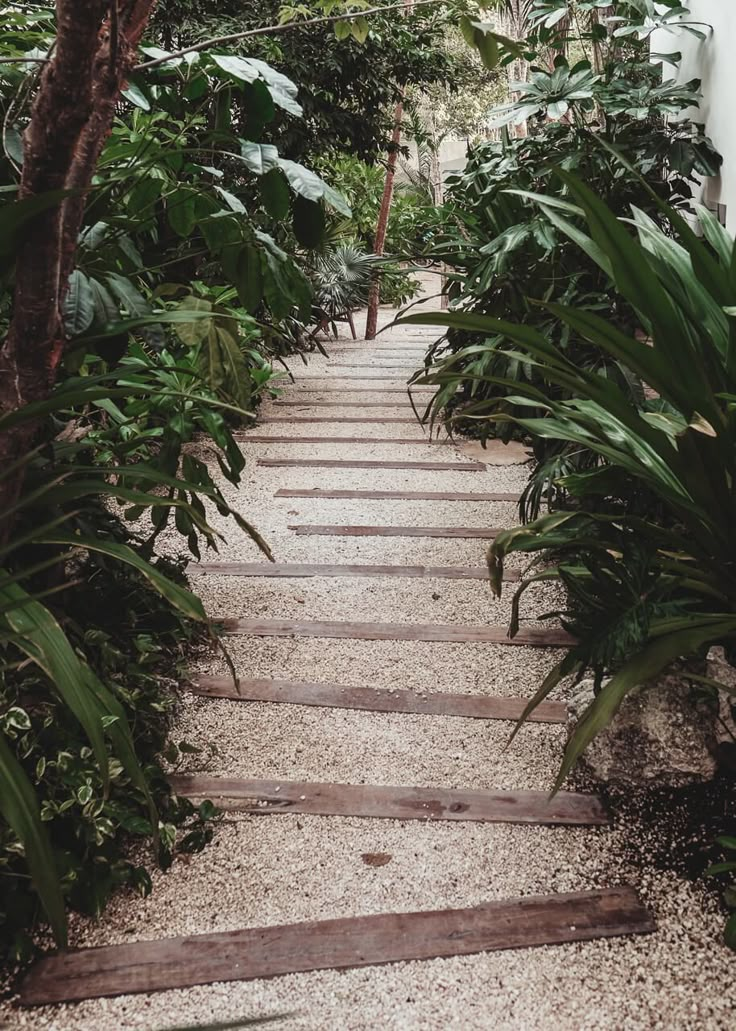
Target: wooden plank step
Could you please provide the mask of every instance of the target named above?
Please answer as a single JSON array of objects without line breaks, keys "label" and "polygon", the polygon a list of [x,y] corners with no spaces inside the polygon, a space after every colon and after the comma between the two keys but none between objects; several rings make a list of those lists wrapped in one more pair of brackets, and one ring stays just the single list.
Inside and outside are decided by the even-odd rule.
[{"label": "wooden plank step", "polygon": [[303,621],[280,618],[265,618],[255,619],[235,617],[217,620],[230,635],[293,637],[308,637],[365,640],[392,640],[464,643],[478,643],[513,646],[548,647],[567,647],[576,643],[573,637],[561,629],[521,628],[513,639],[509,637],[505,626],[476,626],[460,625],[387,623],[347,621]]},{"label": "wooden plank step", "polygon": [[[280,407],[290,407],[309,408],[324,407],[347,408],[401,408],[406,405],[397,401],[391,402],[349,401],[333,401],[311,400],[298,401],[290,400],[277,400],[272,403]],[[412,420],[418,423],[418,419]]]},{"label": "wooden plank step", "polygon": [[413,394],[423,393],[427,394],[434,393],[436,388],[432,387],[403,385],[398,387],[375,387],[357,388],[342,386],[305,387],[301,381],[291,388],[293,392],[299,393],[360,394],[395,394],[409,397],[409,390]]},{"label": "wooden plank step", "polygon": [[323,424],[337,423],[356,424],[401,424],[418,426],[418,421],[416,417],[364,417],[360,418],[339,416],[309,416],[296,415],[292,416],[282,416],[266,417],[259,420],[260,424],[277,423],[283,423],[287,424],[294,423]]},{"label": "wooden plank step", "polygon": [[288,459],[275,459],[257,458],[257,465],[268,467],[319,468],[356,469],[377,469],[480,472],[485,470],[486,466],[481,463],[469,461],[461,462],[412,462],[369,460]]},{"label": "wooden plank step", "polygon": [[190,798],[216,800],[217,805],[226,809],[259,814],[284,814],[297,813],[328,816],[334,815],[407,820],[414,819],[550,825],[604,825],[610,821],[601,800],[595,795],[559,791],[551,798],[548,791],[514,791],[381,785],[323,783],[266,779],[246,779],[194,774],[171,775],[168,780],[175,794]]},{"label": "wooden plank step", "polygon": [[355,444],[364,445],[379,444],[402,445],[450,445],[453,441],[432,439],[428,437],[406,438],[381,437],[373,438],[362,436],[339,436],[335,437],[327,436],[269,435],[243,432],[233,434],[234,438],[241,442],[270,443],[311,444]]},{"label": "wooden plank step", "polygon": [[328,351],[328,356],[340,359],[347,358],[360,358],[373,357],[379,360],[397,361],[403,358],[412,359],[417,358],[422,362],[431,341],[428,341],[426,346],[422,341],[412,341],[408,346],[388,345],[364,348],[343,346],[335,347]]},{"label": "wooden plank step", "polygon": [[489,493],[422,491],[357,490],[315,488],[293,489],[281,488],[275,492],[274,497],[341,499],[394,500],[460,501],[475,502],[518,502],[521,495],[510,493]]},{"label": "wooden plank step", "polygon": [[342,969],[564,943],[652,932],[656,924],[631,887],[624,887],[498,900],[472,907],[396,913],[385,913],[309,921],[65,951],[42,959],[34,965],[22,983],[20,1001],[24,1006],[70,1002],[86,999],[188,987],[219,982],[257,979],[324,969]]},{"label": "wooden plank step", "polygon": [[[327,683],[319,683],[272,679],[252,679],[240,678],[236,685],[230,676],[199,676],[192,681],[190,688],[194,693],[208,697],[224,698],[245,701],[257,701],[380,712],[407,713],[498,720],[517,721],[521,716],[528,700],[519,698],[492,697],[474,694],[457,694],[433,691],[425,694],[403,689],[378,689]],[[559,702],[541,702],[528,720],[545,723],[564,724],[567,719],[567,706]]]},{"label": "wooden plank step", "polygon": [[288,529],[295,531],[297,535],[340,536],[355,537],[359,536],[400,537],[410,537],[488,539],[494,539],[501,531],[496,528],[450,527],[394,526],[348,525],[289,524]]},{"label": "wooden plank step", "polygon": [[[200,574],[252,577],[296,578],[317,577],[388,577],[476,580],[488,580],[489,575],[487,566],[454,567],[409,565],[351,564],[326,564],[247,562],[202,562],[189,566],[188,573],[192,575]],[[519,581],[520,570],[512,568],[504,568],[504,581]]]},{"label": "wooden plank step", "polygon": [[345,375],[333,376],[322,375],[314,376],[302,376],[297,379],[295,378],[296,383],[302,383],[306,381],[318,381],[330,383],[346,381],[368,381],[395,382],[403,382],[402,377],[396,376]]}]

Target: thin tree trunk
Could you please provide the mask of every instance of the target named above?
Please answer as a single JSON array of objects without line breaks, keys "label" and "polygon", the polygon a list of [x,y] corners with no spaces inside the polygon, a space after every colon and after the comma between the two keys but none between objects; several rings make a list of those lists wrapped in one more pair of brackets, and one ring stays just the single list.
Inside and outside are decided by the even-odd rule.
[{"label": "thin tree trunk", "polygon": [[[56,0],[57,34],[53,58],[45,65],[24,138],[24,158],[19,201],[61,190],[67,194],[25,223],[16,259],[13,311],[7,336],[0,349],[0,414],[7,415],[48,396],[53,389],[66,342],[61,311],[73,267],[86,198],[102,147],[109,133],[117,101],[127,73],[134,62],[137,47],[156,0]],[[30,449],[38,429],[33,422],[23,422],[0,434],[0,468],[6,468]],[[0,514],[18,498],[23,482],[22,464],[16,474],[0,479]],[[0,524],[0,542],[6,539],[11,526]]]},{"label": "thin tree trunk", "polygon": [[[398,154],[401,138],[403,115],[403,102],[400,101],[395,107],[391,149],[388,156],[384,186],[374,242],[374,254],[383,255],[389,219]],[[378,308],[380,301],[380,282],[377,276],[373,282],[369,296],[365,334],[365,340],[371,340],[376,336]]]},{"label": "thin tree trunk", "polygon": [[[387,159],[386,175],[374,242],[374,254],[383,255],[392,199],[398,154],[401,141],[401,133],[403,117],[403,98],[397,104],[394,111],[394,124],[392,136],[392,145]],[[369,294],[365,336],[366,341],[374,339],[376,334],[378,309],[380,301],[380,282],[377,276],[373,283]],[[413,6],[413,0],[403,0],[405,13],[409,12]]]}]

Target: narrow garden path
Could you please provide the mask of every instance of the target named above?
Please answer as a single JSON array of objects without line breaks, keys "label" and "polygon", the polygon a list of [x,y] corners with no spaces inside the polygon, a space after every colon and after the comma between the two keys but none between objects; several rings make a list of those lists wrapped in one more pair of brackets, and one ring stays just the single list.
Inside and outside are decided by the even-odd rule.
[{"label": "narrow garden path", "polygon": [[[429,330],[398,328],[368,343],[343,340],[299,370],[283,399],[267,405],[257,429],[243,436],[250,472],[237,505],[270,541],[278,566],[271,569],[250,542],[231,538],[216,561],[194,570],[195,584],[213,616],[227,623],[229,651],[243,681],[243,699],[232,698],[224,662],[209,656],[200,664],[197,691],[184,691],[176,737],[197,747],[179,784],[183,791],[208,795],[212,787],[187,775],[228,778],[228,817],[209,848],[157,876],[149,900],[116,899],[100,926],[76,922],[75,945],[105,945],[338,918],[480,906],[497,900],[634,885],[659,921],[656,933],[334,970],[329,939],[322,940],[327,969],[50,1007],[21,1015],[21,1025],[70,1031],[152,1030],[288,1012],[279,1027],[313,1029],[726,1028],[728,956],[713,951],[719,921],[684,880],[653,869],[643,878],[631,853],[632,826],[602,827],[596,799],[557,803],[568,826],[544,826],[545,795],[526,797],[520,804],[530,823],[494,822],[504,802],[466,792],[548,791],[564,743],[563,706],[551,706],[506,749],[511,717],[560,653],[530,632],[531,646],[510,646],[488,631],[506,627],[510,598],[493,601],[482,573],[487,530],[515,523],[514,498],[527,477],[522,464],[482,465],[451,442],[429,443],[413,415],[403,384],[433,337]],[[397,928],[379,939],[389,958],[408,932]],[[373,786],[374,790],[327,791],[314,784]],[[522,918],[512,913],[502,927],[512,940]],[[295,939],[306,955],[314,946],[307,927]],[[260,940],[264,949],[289,938],[281,931]],[[222,942],[208,951],[217,963],[228,959]],[[540,932],[546,918],[541,911],[524,933]],[[431,937],[429,928],[417,937],[417,957]],[[392,785],[433,790],[385,794]],[[245,791],[234,780],[255,778],[262,783]],[[237,794],[270,800],[253,806]],[[364,944],[368,953],[376,942],[366,930]],[[542,632],[542,624],[524,623],[524,630]],[[570,938],[584,929],[567,921]]]}]

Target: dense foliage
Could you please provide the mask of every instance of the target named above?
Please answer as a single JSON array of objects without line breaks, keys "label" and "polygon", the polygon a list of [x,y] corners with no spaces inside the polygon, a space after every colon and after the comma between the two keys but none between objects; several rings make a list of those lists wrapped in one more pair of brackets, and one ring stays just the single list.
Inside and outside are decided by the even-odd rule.
[{"label": "dense foliage", "polygon": [[[632,203],[663,225],[658,199],[680,208],[690,202],[695,174],[715,174],[721,161],[698,125],[677,116],[698,102],[698,82],[681,86],[663,77],[663,65],[650,60],[649,34],[636,31],[643,20],[637,3],[614,3],[610,21],[595,16],[597,9],[610,5],[556,3],[531,5],[528,37],[517,47],[504,43],[509,61],[522,55],[529,61],[528,78],[512,83],[515,100],[491,113],[492,124],[502,127],[502,140],[475,147],[466,170],[449,185],[445,231],[433,249],[452,269],[449,292],[453,308],[518,320],[543,330],[577,364],[626,384],[626,372],[612,359],[551,317],[543,303],[550,300],[608,314],[613,323],[627,333],[635,328],[636,316],[625,297],[611,298],[611,281],[606,269],[561,230],[556,208],[537,206],[536,193],[565,199],[568,186],[552,173],[559,167],[578,176],[619,215],[628,215]],[[453,398],[449,413],[456,416],[458,404],[504,394],[488,377],[535,383],[539,379],[532,363],[520,359],[500,334],[474,348],[477,336],[454,330],[429,357],[453,354],[441,371],[457,374],[435,398],[435,418]],[[587,461],[586,451],[538,439],[533,443],[540,467],[524,500],[527,512],[537,512],[543,493],[557,491],[557,474]],[[496,432],[486,423],[478,423],[479,433]]]},{"label": "dense foliage", "polygon": [[[577,641],[541,684],[524,717],[566,677],[593,676],[594,696],[570,737],[556,784],[560,786],[587,745],[612,720],[629,692],[653,686],[672,663],[695,690],[710,692],[716,710],[734,719],[733,688],[706,674],[706,657],[712,646],[722,646],[729,662],[736,656],[736,555],[734,551],[736,423],[736,245],[709,210],[691,205],[693,173],[714,174],[720,163],[698,125],[666,119],[697,101],[698,82],[662,81],[660,65],[648,61],[649,36],[656,25],[700,32],[675,0],[655,6],[646,0],[609,4],[538,0],[526,6],[532,29],[524,47],[556,40],[557,57],[512,87],[518,95],[496,115],[500,124],[527,126],[530,132],[478,149],[466,174],[454,184],[448,209],[458,228],[441,243],[446,261],[455,260],[454,311],[443,317],[416,316],[408,320],[452,327],[432,372],[416,379],[439,387],[430,416],[476,427],[483,438],[502,428],[530,439],[538,462],[522,505],[525,524],[499,534],[487,553],[493,588],[500,595],[506,556],[519,553],[535,559],[514,595],[510,633],[517,633],[525,592],[538,581],[557,580],[565,587],[563,609],[554,613]],[[727,857],[710,870],[714,877],[733,875],[734,837],[718,839]],[[593,60],[568,64],[570,47],[593,47]],[[499,52],[518,61],[519,49],[498,39]],[[729,917],[726,942],[736,948],[736,916]],[[731,886],[724,897],[733,910],[736,897]],[[543,499],[551,511],[538,516]],[[702,235],[692,229],[696,215]]]},{"label": "dense foliage", "polygon": [[[209,458],[232,485],[239,485],[245,462],[231,431],[254,416],[261,396],[278,388],[273,362],[313,344],[311,328],[361,303],[379,264],[351,251],[328,230],[351,217],[346,200],[317,173],[293,159],[320,123],[315,115],[305,119],[298,85],[252,51],[237,54],[216,46],[173,59],[142,35],[153,6],[148,0],[128,0],[120,5],[116,46],[104,4],[78,5],[65,0],[56,9],[19,4],[0,15],[0,102],[4,110],[0,264],[0,651],[0,907],[3,950],[19,960],[29,955],[32,929],[45,918],[59,944],[65,941],[67,907],[96,914],[119,884],[148,891],[150,862],[168,863],[177,850],[198,848],[209,838],[212,807],[196,810],[169,795],[162,764],[189,747],[166,742],[175,696],[172,688],[190,643],[214,635],[200,602],[185,586],[183,548],[196,557],[220,538],[208,521],[213,510],[253,537],[268,557],[268,546],[242,515],[231,508],[193,443],[207,441]],[[339,97],[320,93],[322,118],[340,120]],[[380,105],[396,88],[386,81],[370,102]],[[408,30],[392,35],[397,48]]]},{"label": "dense foliage", "polygon": [[[273,128],[283,154],[299,161],[334,153],[346,153],[372,163],[386,150],[392,133],[392,106],[408,86],[417,91],[433,86],[455,86],[457,61],[442,45],[450,20],[445,6],[406,13],[401,10],[382,12],[364,20],[363,31],[338,39],[332,25],[304,26],[272,36],[254,37],[239,44],[249,56],[265,60],[299,84],[298,98],[305,115],[299,122],[277,118]],[[157,6],[153,27],[162,47],[172,50],[196,41],[278,22],[287,14],[303,19],[313,13],[309,6],[295,4],[290,8],[274,0],[249,8],[237,0],[226,0],[214,9],[209,0],[163,0]],[[337,13],[337,5],[324,4],[326,14]]]}]

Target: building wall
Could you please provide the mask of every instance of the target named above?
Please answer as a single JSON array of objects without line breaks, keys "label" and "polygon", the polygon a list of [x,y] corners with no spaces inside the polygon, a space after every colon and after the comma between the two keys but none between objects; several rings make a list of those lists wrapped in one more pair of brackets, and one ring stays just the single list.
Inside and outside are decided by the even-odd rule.
[{"label": "building wall", "polygon": [[720,203],[727,205],[726,223],[730,232],[736,236],[736,0],[686,0],[691,13],[690,21],[703,21],[712,26],[704,42],[684,32],[662,36],[653,43],[654,50],[679,50],[684,55],[678,78],[684,81],[700,77],[704,96],[699,109],[691,112],[693,120],[705,122],[707,133],[724,158],[721,176],[704,181],[704,201],[710,206]]}]

